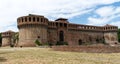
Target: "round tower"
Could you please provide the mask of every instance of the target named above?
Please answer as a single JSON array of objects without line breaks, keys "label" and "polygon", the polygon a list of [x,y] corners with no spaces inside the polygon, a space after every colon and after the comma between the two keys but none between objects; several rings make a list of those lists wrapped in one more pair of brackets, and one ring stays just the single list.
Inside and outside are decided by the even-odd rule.
[{"label": "round tower", "polygon": [[12,45],[12,36],[16,33],[12,31],[5,31],[7,32],[2,32],[2,46],[8,46]]},{"label": "round tower", "polygon": [[19,30],[19,42],[17,46],[29,47],[37,45],[35,43],[36,40],[39,40],[41,44],[42,43],[46,43],[47,41],[47,31],[48,23],[48,19],[43,16],[38,15],[34,15],[30,14],[27,16],[19,17],[17,20],[17,22]]}]

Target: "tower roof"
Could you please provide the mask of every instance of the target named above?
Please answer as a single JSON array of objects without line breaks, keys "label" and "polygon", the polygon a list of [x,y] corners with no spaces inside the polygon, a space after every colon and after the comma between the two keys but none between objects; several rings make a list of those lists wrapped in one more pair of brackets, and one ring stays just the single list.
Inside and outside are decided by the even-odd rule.
[{"label": "tower roof", "polygon": [[33,14],[29,14],[28,16],[38,16],[43,17],[45,16]]},{"label": "tower roof", "polygon": [[59,19],[54,20],[58,22],[69,23],[68,20],[69,19],[63,18],[57,18]]}]

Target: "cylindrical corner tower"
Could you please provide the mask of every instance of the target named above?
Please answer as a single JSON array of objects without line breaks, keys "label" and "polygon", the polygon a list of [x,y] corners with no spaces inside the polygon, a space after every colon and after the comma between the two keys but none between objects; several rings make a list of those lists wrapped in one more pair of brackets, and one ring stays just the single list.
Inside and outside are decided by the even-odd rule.
[{"label": "cylindrical corner tower", "polygon": [[12,43],[12,37],[15,32],[11,31],[5,31],[7,32],[2,32],[2,44],[3,48],[5,46],[10,46]]},{"label": "cylindrical corner tower", "polygon": [[48,23],[48,19],[43,16],[29,14],[28,16],[19,17],[17,20],[17,22],[19,30],[19,42],[17,46],[30,47],[37,45],[35,43],[35,42],[37,39],[41,42],[39,43],[46,43],[47,41],[47,31]]}]

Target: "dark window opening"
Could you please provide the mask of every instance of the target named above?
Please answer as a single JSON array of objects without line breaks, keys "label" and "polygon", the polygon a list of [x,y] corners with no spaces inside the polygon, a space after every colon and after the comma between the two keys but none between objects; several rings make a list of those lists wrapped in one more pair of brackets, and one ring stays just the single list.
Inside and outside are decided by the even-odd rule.
[{"label": "dark window opening", "polygon": [[31,17],[29,17],[29,21],[31,21]]},{"label": "dark window opening", "polygon": [[60,31],[59,36],[59,41],[64,41],[64,32],[62,31]]},{"label": "dark window opening", "polygon": [[114,43],[117,44],[117,42]]},{"label": "dark window opening", "polygon": [[96,41],[98,44],[100,42],[99,38],[97,38]]},{"label": "dark window opening", "polygon": [[83,43],[81,39],[80,39],[78,43],[80,45],[84,44]]},{"label": "dark window opening", "polygon": [[22,21],[23,23],[23,19],[22,17]]},{"label": "dark window opening", "polygon": [[60,23],[60,27],[62,27],[62,23]]},{"label": "dark window opening", "polygon": [[58,26],[58,23],[56,23],[56,26]]},{"label": "dark window opening", "polygon": [[40,38],[40,36],[36,37],[39,38]]},{"label": "dark window opening", "polygon": [[67,24],[64,24],[64,27],[67,27]]},{"label": "dark window opening", "polygon": [[43,22],[43,18],[41,18],[41,22]]},{"label": "dark window opening", "polygon": [[39,21],[39,18],[37,18],[37,21]]},{"label": "dark window opening", "polygon": [[35,21],[35,17],[33,17],[33,21]]},{"label": "dark window opening", "polygon": [[25,18],[25,21],[27,21],[27,18]]}]

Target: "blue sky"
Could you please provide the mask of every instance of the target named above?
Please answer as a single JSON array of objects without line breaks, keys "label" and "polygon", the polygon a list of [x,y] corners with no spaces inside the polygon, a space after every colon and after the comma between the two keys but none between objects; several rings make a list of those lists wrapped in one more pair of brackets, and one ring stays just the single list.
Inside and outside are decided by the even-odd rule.
[{"label": "blue sky", "polygon": [[23,16],[30,14],[34,14],[43,15],[49,19],[52,20],[54,20],[60,17],[67,18],[69,19],[69,22],[79,24],[93,25],[98,26],[102,26],[108,24],[115,25],[119,27],[120,27],[120,0],[74,0],[76,1],[72,0],[0,0],[0,32],[3,32],[9,30],[18,31],[17,25],[17,21],[16,21],[18,17]]}]

